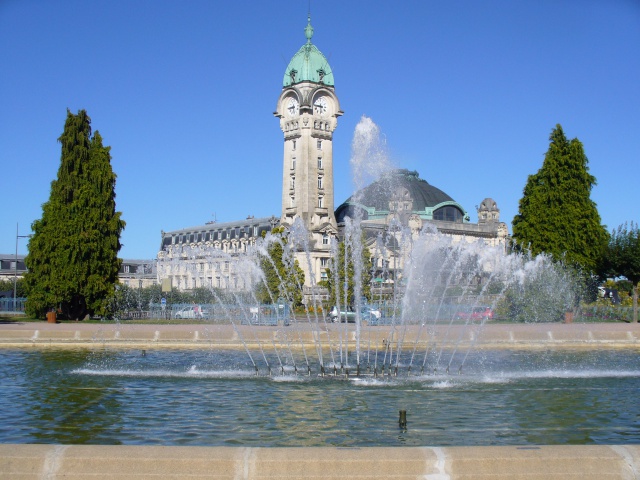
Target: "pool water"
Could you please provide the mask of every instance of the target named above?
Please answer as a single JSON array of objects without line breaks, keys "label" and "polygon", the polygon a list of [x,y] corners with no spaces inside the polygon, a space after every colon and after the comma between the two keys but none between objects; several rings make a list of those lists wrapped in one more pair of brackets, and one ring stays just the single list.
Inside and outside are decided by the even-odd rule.
[{"label": "pool water", "polygon": [[[30,443],[243,446],[277,447],[294,446],[457,446],[567,444],[640,444],[640,415],[638,405],[640,386],[640,355],[634,350],[568,351],[513,351],[475,352],[466,357],[460,375],[443,373],[415,376],[416,368],[410,375],[327,378],[294,374],[290,364],[283,374],[275,367],[270,375],[255,376],[255,370],[244,352],[138,350],[0,349],[0,443]],[[407,410],[407,429],[398,427],[398,410]],[[273,365],[279,360],[266,358]]]}]

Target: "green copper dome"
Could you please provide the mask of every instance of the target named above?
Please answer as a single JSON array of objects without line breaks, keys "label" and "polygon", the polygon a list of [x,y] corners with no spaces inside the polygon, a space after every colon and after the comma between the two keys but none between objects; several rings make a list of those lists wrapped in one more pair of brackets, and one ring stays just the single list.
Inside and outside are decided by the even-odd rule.
[{"label": "green copper dome", "polygon": [[287,87],[302,82],[308,81],[322,84],[330,86],[334,86],[334,78],[330,67],[326,58],[311,41],[313,34],[313,28],[308,17],[308,24],[305,29],[305,34],[307,41],[292,58],[288,65],[283,78],[283,87]]},{"label": "green copper dome", "polygon": [[397,169],[383,174],[381,178],[357,192],[336,209],[335,214],[338,223],[342,223],[347,216],[355,218],[355,210],[360,209],[362,213],[361,219],[382,219],[394,211],[399,211],[415,214],[426,220],[443,220],[463,223],[468,216],[462,206],[441,190],[420,178],[418,172],[404,169]]}]

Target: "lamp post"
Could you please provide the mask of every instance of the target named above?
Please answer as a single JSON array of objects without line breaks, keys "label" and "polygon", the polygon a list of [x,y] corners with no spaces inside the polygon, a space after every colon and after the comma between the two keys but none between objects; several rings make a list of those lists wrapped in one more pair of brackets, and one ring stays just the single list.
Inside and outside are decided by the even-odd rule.
[{"label": "lamp post", "polygon": [[18,254],[18,242],[19,238],[28,238],[32,235],[19,235],[19,225],[17,222],[16,229],[16,246],[15,251],[14,274],[14,280],[13,311],[16,312],[17,302],[17,276]]}]

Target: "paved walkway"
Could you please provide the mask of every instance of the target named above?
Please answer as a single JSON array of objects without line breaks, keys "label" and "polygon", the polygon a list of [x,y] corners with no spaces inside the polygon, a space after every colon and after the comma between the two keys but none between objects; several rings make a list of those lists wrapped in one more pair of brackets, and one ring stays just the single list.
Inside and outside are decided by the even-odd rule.
[{"label": "paved walkway", "polygon": [[98,480],[231,479],[327,479],[344,480],[348,479],[505,480],[631,480],[640,478],[640,446],[455,447],[291,448],[118,446],[22,445],[0,445],[0,476],[4,479],[28,480],[87,479]]}]

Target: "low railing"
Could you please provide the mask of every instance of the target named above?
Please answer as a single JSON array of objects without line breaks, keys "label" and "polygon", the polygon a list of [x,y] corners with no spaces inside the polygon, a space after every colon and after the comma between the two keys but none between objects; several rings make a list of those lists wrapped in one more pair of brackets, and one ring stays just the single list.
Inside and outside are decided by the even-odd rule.
[{"label": "low railing", "polygon": [[288,325],[291,319],[291,312],[288,304],[240,305],[234,304],[205,304],[197,305],[198,308],[194,309],[192,304],[180,304],[168,305],[152,304],[147,318],[198,320],[209,321],[213,323],[227,323],[232,322],[236,324],[251,325]]},{"label": "low railing", "polygon": [[120,314],[118,319],[124,320],[147,319],[152,318],[151,311],[137,310],[132,310],[130,311],[125,311]]},{"label": "low railing", "polygon": [[[250,325],[287,325],[291,321],[292,315],[288,305],[275,305],[267,304],[258,306],[221,304],[204,304],[200,305],[202,313],[191,317],[182,317],[182,319],[206,320],[216,323],[227,323],[231,321],[237,324]],[[573,318],[573,322],[633,322],[633,308],[629,307],[598,305],[583,306],[575,312]],[[471,310],[471,305],[429,305],[422,313],[422,318],[431,321],[441,320],[455,323],[459,321],[463,322],[485,320],[480,313],[478,317],[466,315]],[[152,319],[170,319],[181,318],[179,313],[191,304],[177,304],[163,308],[158,304],[152,304],[150,310],[130,310],[121,312],[116,316],[122,320]],[[365,318],[372,325],[388,325],[401,322],[402,313],[400,307],[384,303],[370,305],[381,313],[380,318]],[[15,308],[12,298],[2,298],[0,302],[0,312],[24,312],[25,297],[16,299]],[[498,316],[495,310],[489,320],[510,320]]]},{"label": "low railing", "polygon": [[23,313],[25,310],[25,306],[26,298],[15,298],[15,302],[13,297],[9,298],[0,298],[0,312],[10,312]]},{"label": "low railing", "polygon": [[633,307],[614,306],[604,305],[592,305],[588,306],[583,306],[579,309],[574,317],[574,321],[581,322],[626,322],[628,323],[633,321]]}]

